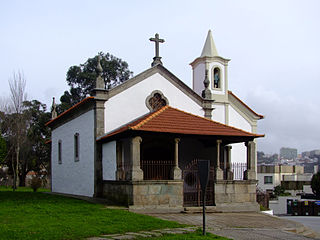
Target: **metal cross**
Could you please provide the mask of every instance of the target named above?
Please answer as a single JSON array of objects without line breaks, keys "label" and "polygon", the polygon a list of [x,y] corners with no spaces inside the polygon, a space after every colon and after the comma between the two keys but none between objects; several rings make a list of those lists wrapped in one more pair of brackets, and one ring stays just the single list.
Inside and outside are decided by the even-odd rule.
[{"label": "metal cross", "polygon": [[162,64],[161,59],[161,57],[159,55],[159,43],[163,43],[166,41],[163,39],[161,39],[160,40],[158,32],[157,34],[156,32],[155,37],[156,38],[151,38],[148,40],[155,42],[155,57],[153,58],[154,60],[152,64],[152,66],[159,64]]}]

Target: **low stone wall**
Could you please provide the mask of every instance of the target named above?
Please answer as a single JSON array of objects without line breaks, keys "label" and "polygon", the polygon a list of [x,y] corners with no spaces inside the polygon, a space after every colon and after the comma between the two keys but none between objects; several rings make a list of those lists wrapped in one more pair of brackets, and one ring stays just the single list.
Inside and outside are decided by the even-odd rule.
[{"label": "low stone wall", "polygon": [[215,199],[217,211],[227,212],[240,211],[259,211],[259,206],[256,201],[256,186],[257,180],[218,180],[215,185]]},{"label": "low stone wall", "polygon": [[133,192],[133,185],[128,181],[103,181],[103,197],[117,204],[127,206],[127,207],[133,204],[133,198],[132,200]]},{"label": "low stone wall", "polygon": [[105,197],[113,201],[127,206],[131,209],[136,210],[142,209],[144,210],[149,209],[162,210],[160,209],[175,210],[183,210],[183,180],[145,180],[143,181],[104,181],[104,197]]}]

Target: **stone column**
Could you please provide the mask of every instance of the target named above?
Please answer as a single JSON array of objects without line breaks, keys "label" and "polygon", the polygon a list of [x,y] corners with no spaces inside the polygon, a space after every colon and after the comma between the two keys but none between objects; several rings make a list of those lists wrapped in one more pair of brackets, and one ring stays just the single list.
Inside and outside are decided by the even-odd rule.
[{"label": "stone column", "polygon": [[216,179],[219,180],[223,180],[223,171],[220,166],[221,152],[221,146],[222,140],[218,140],[216,141],[217,153],[217,160],[216,175]]},{"label": "stone column", "polygon": [[142,138],[138,136],[136,137],[131,138],[130,147],[131,173],[131,180],[143,180],[143,171],[140,167],[140,143],[142,142]]},{"label": "stone column", "polygon": [[231,152],[232,146],[226,146],[227,156],[227,180],[233,180],[232,164],[231,161]]},{"label": "stone column", "polygon": [[125,174],[123,161],[122,150],[122,142],[118,140],[116,143],[116,162],[117,166],[116,173],[116,180],[125,180]]},{"label": "stone column", "polygon": [[256,180],[256,143],[252,141],[248,141],[250,142],[246,142],[245,144],[247,148],[247,169],[244,173],[244,179],[247,180]]},{"label": "stone column", "polygon": [[[103,194],[103,175],[102,170],[103,172],[102,159],[102,144],[95,141],[94,144],[95,148],[94,153],[94,197],[101,197]],[[101,136],[105,133],[104,128],[104,113],[105,109],[104,105],[105,101],[104,99],[96,99],[95,97],[94,114],[94,119],[95,123],[94,124],[95,130],[94,135],[94,139],[96,139]]]},{"label": "stone column", "polygon": [[174,140],[175,144],[174,159],[174,166],[171,171],[171,178],[174,180],[181,180],[182,176],[182,174],[181,169],[180,169],[178,164],[179,156],[179,146],[180,138],[175,138]]}]

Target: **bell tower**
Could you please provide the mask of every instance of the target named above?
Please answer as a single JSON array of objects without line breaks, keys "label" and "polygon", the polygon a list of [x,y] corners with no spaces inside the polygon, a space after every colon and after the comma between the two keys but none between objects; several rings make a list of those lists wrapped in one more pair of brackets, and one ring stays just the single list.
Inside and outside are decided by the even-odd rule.
[{"label": "bell tower", "polygon": [[206,91],[211,90],[211,99],[220,102],[226,102],[228,94],[228,68],[227,70],[229,59],[224,58],[219,55],[214,42],[212,35],[211,30],[209,30],[201,55],[193,61],[190,65],[192,66],[193,74],[193,90],[201,96],[204,89],[204,80],[209,81],[209,85]]}]

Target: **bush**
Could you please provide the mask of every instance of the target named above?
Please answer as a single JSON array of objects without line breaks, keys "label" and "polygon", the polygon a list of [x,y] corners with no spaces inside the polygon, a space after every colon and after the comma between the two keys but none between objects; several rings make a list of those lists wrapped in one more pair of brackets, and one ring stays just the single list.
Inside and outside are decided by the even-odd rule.
[{"label": "bush", "polygon": [[260,211],[266,211],[270,209],[268,208],[267,208],[262,205],[260,205]]},{"label": "bush", "polygon": [[290,196],[290,193],[285,192],[285,188],[283,186],[279,185],[275,187],[274,188],[273,193],[275,197],[282,196]]},{"label": "bush", "polygon": [[31,183],[30,185],[34,192],[36,192],[38,188],[40,188],[42,185],[42,180],[38,177],[36,176],[32,178]]},{"label": "bush", "polygon": [[311,183],[311,187],[313,192],[316,196],[317,199],[320,199],[320,171],[317,172],[317,173],[312,176]]}]

